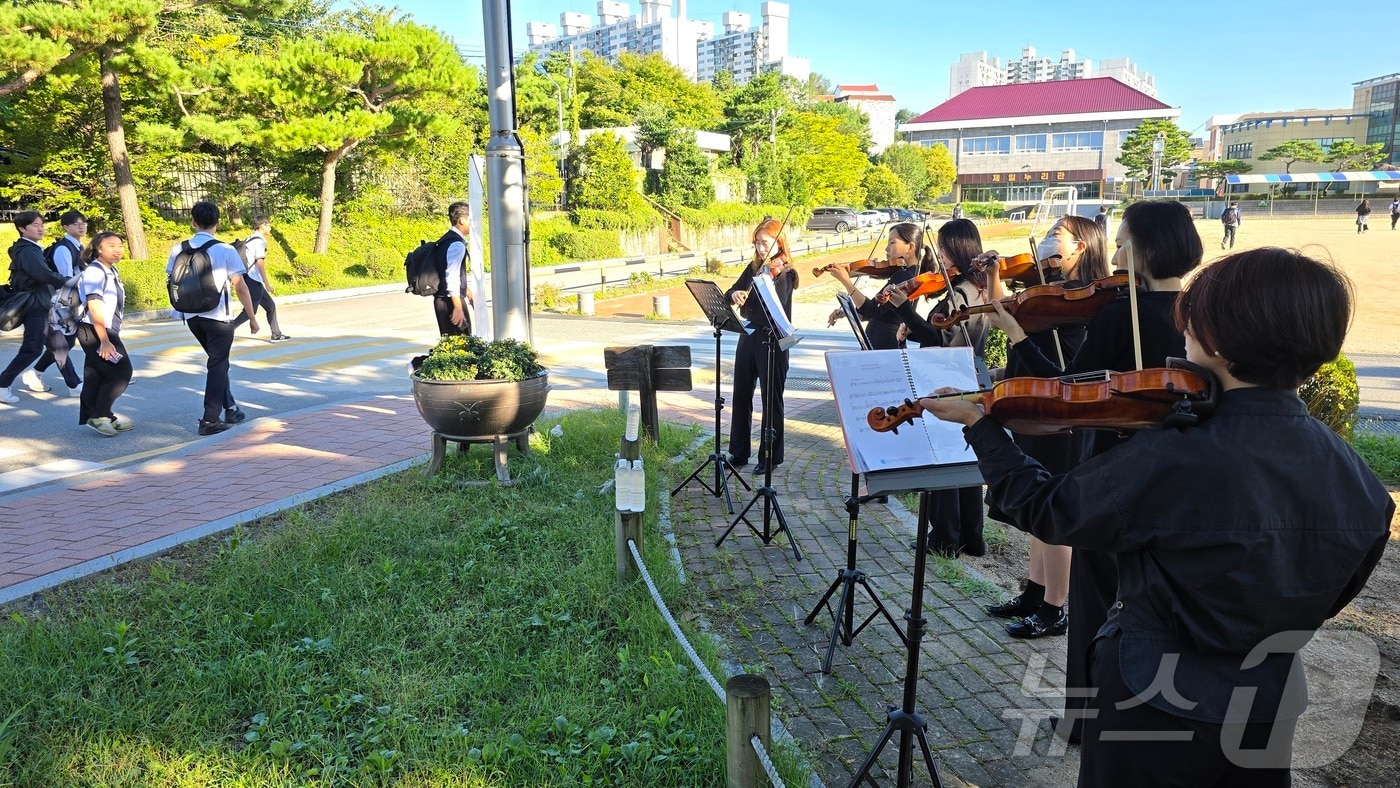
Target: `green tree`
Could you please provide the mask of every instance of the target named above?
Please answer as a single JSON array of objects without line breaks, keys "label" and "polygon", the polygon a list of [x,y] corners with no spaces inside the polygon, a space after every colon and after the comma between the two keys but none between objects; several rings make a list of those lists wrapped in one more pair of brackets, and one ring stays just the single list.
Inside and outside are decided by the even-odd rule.
[{"label": "green tree", "polygon": [[564,189],[564,182],[560,169],[561,164],[558,154],[558,148],[550,143],[546,137],[537,130],[527,127],[523,127],[518,130],[524,150],[527,192],[531,206],[540,208],[551,207],[559,203]]},{"label": "green tree", "polygon": [[451,44],[438,31],[401,20],[386,12],[363,9],[343,18],[342,24],[316,36],[282,41],[276,50],[259,59],[232,64],[227,78],[233,98],[245,113],[231,118],[194,114],[184,118],[186,127],[198,136],[221,145],[241,137],[283,152],[316,151],[320,156],[320,217],[313,253],[322,254],[328,249],[336,192],[336,171],[342,160],[364,142],[378,138],[404,141],[427,129],[452,123],[452,117],[439,111],[442,105],[476,88],[476,73],[464,65]]},{"label": "green tree", "polygon": [[635,119],[637,130],[635,141],[638,148],[643,170],[647,181],[645,185],[648,192],[659,190],[659,184],[653,176],[652,164],[654,156],[660,150],[668,148],[678,130],[673,117],[667,108],[654,102],[646,102],[640,109]]},{"label": "green tree", "polygon": [[1195,176],[1201,179],[1211,180],[1213,188],[1219,188],[1219,181],[1229,175],[1237,175],[1244,174],[1252,170],[1252,165],[1240,160],[1231,159],[1222,161],[1207,161],[1198,163],[1195,170]]},{"label": "green tree", "polygon": [[681,70],[657,53],[642,55],[622,53],[616,65],[591,54],[585,54],[576,66],[578,90],[582,97],[580,122],[586,128],[607,128],[631,125],[644,104],[653,103],[665,108],[679,127],[701,130],[716,128],[720,124],[723,106],[710,84],[692,82]]},{"label": "green tree", "polygon": [[808,110],[816,114],[827,115],[838,119],[837,132],[855,137],[861,151],[868,151],[872,146],[872,137],[868,115],[846,102],[819,101],[810,105]]},{"label": "green tree", "polygon": [[715,192],[709,160],[696,144],[695,133],[688,131],[677,131],[671,135],[670,142],[665,152],[665,160],[660,176],[659,200],[669,207],[705,208],[714,202]]},{"label": "green tree", "polygon": [[732,149],[735,164],[742,166],[746,156],[757,154],[763,142],[776,143],[778,121],[796,107],[793,96],[778,73],[769,72],[759,76],[727,95],[723,113],[733,142]]},{"label": "green tree", "polygon": [[634,204],[636,189],[635,171],[622,139],[612,132],[599,132],[590,135],[586,141],[575,149],[571,171],[575,173],[570,195],[571,208],[626,211]]},{"label": "green tree", "polygon": [[1259,155],[1258,159],[1267,161],[1280,160],[1285,161],[1285,173],[1291,172],[1291,165],[1298,162],[1313,163],[1321,163],[1326,159],[1326,153],[1317,140],[1290,140],[1272,148]]},{"label": "green tree", "polygon": [[1152,146],[1159,133],[1164,135],[1164,148],[1160,164],[1162,180],[1168,180],[1175,176],[1177,167],[1190,159],[1193,147],[1189,140],[1189,133],[1170,120],[1150,119],[1144,121],[1129,134],[1123,143],[1121,153],[1115,161],[1124,166],[1128,177],[1142,179],[1151,175],[1153,158]]},{"label": "green tree", "polygon": [[931,204],[943,196],[951,192],[957,176],[956,165],[949,149],[942,145],[934,145],[924,150],[928,163],[928,171],[929,181],[923,192],[915,197],[919,204]]},{"label": "green tree", "polygon": [[[1357,171],[1369,171],[1385,159],[1384,143],[1360,144],[1350,138],[1331,143],[1324,161],[1331,166],[1331,172]],[[1324,183],[1322,193],[1326,194],[1332,183]]]},{"label": "green tree", "polygon": [[805,182],[812,202],[816,204],[831,203],[849,205],[862,205],[866,195],[860,181],[869,162],[856,136],[838,131],[842,119],[832,116],[809,112],[794,112],[784,125],[779,141],[780,158],[792,159]]},{"label": "green tree", "polygon": [[950,154],[944,146],[938,145],[927,147],[915,144],[897,142],[885,149],[877,159],[877,163],[886,166],[897,176],[908,192],[910,201],[917,206],[931,204],[950,190],[956,176],[956,170]]},{"label": "green tree", "polygon": [[901,206],[908,204],[910,200],[909,191],[897,175],[887,166],[881,164],[868,167],[862,183],[866,193],[865,202],[866,207]]}]

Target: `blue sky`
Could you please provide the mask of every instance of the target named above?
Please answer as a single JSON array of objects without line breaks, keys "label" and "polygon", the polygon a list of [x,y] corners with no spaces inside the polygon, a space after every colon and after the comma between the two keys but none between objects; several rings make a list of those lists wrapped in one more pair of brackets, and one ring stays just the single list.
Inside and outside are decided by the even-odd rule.
[{"label": "blue sky", "polygon": [[[838,83],[875,83],[896,97],[899,107],[922,112],[947,99],[949,67],[963,52],[984,50],[1006,62],[1028,44],[1056,59],[1065,47],[1093,60],[1125,56],[1156,77],[1159,99],[1182,110],[1180,125],[1197,134],[1210,114],[1351,106],[1351,83],[1400,71],[1400,58],[1379,43],[1368,43],[1359,28],[1382,23],[1378,16],[1366,23],[1349,5],[1293,0],[1177,0],[1159,2],[1079,3],[1050,3],[887,0],[877,3],[848,0],[791,0],[791,54],[810,58],[812,69]],[[380,0],[412,14],[416,21],[441,29],[470,54],[480,54],[483,37],[480,1],[454,3],[437,0]],[[580,11],[596,18],[597,0],[513,0],[514,48],[524,50],[527,21],[557,22],[561,11]],[[758,25],[761,0],[688,0],[687,16],[719,24],[726,9],[748,13]],[[632,13],[640,12],[640,1],[630,1]]]}]

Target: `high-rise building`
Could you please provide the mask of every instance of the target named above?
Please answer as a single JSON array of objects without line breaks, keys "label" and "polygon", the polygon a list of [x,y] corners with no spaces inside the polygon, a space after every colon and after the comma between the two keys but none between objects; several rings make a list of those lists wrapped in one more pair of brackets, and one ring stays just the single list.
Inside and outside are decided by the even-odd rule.
[{"label": "high-rise building", "polygon": [[720,71],[728,71],[740,85],[763,73],[774,70],[805,81],[810,73],[809,60],[788,54],[790,6],[776,1],[761,4],[762,25],[753,28],[750,15],[732,10],[722,16],[723,31],[717,33],[712,22],[687,19],[686,0],[676,0],[676,16],[672,16],[672,0],[643,0],[641,13],[631,16],[628,4],[614,0],[599,0],[597,26],[586,13],[562,12],[559,25],[536,21],[527,23],[528,49],[532,52],[589,52],[614,61],[623,51],[639,54],[659,53],[697,81],[707,81]]},{"label": "high-rise building", "polygon": [[1381,143],[1386,157],[1381,163],[1392,165],[1400,164],[1400,72],[1354,83],[1352,114],[1366,115],[1368,120],[1365,144]]},{"label": "high-rise building", "polygon": [[1155,97],[1156,93],[1155,79],[1150,73],[1143,71],[1125,57],[1102,60],[1096,70],[1093,61],[1078,56],[1074,49],[1062,49],[1058,61],[1046,56],[1038,56],[1035,47],[1025,46],[1018,59],[1010,60],[1003,66],[998,58],[989,58],[986,52],[964,53],[950,69],[950,98],[970,88],[977,87],[1105,77],[1112,77],[1140,92]]}]

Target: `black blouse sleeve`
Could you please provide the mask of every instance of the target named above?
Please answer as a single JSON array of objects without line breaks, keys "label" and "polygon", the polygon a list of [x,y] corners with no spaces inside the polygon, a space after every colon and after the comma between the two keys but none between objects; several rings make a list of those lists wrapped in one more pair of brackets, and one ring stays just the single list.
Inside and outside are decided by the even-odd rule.
[{"label": "black blouse sleeve", "polygon": [[943,346],[943,332],[933,327],[929,321],[918,314],[912,301],[906,301],[894,310],[908,330],[909,337],[925,347]]}]

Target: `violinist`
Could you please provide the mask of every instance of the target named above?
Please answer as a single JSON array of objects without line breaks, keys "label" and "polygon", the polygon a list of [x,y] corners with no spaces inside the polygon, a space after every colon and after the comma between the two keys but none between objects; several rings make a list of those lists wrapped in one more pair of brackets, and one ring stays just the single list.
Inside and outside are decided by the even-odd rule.
[{"label": "violinist", "polygon": [[[1185,342],[1172,316],[1184,275],[1199,266],[1204,250],[1188,209],[1177,201],[1140,201],[1129,206],[1121,218],[1115,240],[1118,249],[1112,260],[1114,267],[1126,268],[1130,256],[1143,291],[1138,294],[1142,354],[1144,367],[1163,367],[1167,358],[1184,356]],[[1129,371],[1135,368],[1134,329],[1128,296],[1122,296],[1096,313],[1087,326],[1082,345],[1068,360],[1064,371],[1028,338],[1014,318],[999,309],[990,321],[1007,335],[1010,353],[1032,377],[1047,377],[1104,370]],[[1073,614],[1067,622],[1066,720],[1075,721],[1074,709],[1083,707],[1088,679],[1088,651],[1095,634],[1103,624],[1119,584],[1114,557],[1081,544],[1073,552],[1070,569],[1069,598],[1073,600]],[[1085,430],[1079,436],[1081,462],[1103,453],[1126,439],[1110,430]],[[1057,732],[1077,742],[1082,725],[1057,726]],[[1014,521],[1014,513],[1004,509],[1013,519],[1012,524],[1023,530],[1026,524]],[[1131,242],[1131,256],[1123,250]]]},{"label": "violinist", "polygon": [[[936,492],[929,542],[931,548],[950,557],[963,553],[972,556],[982,556],[987,551],[983,535],[984,509],[982,500],[983,488],[979,485]],[[980,232],[971,220],[955,219],[942,224],[937,232],[937,242],[944,264],[959,271],[953,278],[951,294],[945,296],[932,311],[945,314],[955,308],[987,302],[987,274],[971,264],[983,252]],[[913,304],[905,298],[902,290],[890,288],[888,302],[894,306],[909,335],[923,347],[971,347],[979,360],[983,356],[987,331],[987,319],[981,315],[945,331],[935,328],[915,311]],[[922,247],[922,231],[915,239]]]},{"label": "violinist", "polygon": [[[734,366],[734,399],[729,444],[729,462],[736,467],[747,465],[750,459],[753,400],[756,381],[771,411],[763,413],[764,425],[773,431],[771,457],[761,457],[754,473],[764,474],[767,462],[775,467],[783,462],[784,407],[783,396],[789,361],[789,352],[769,343],[769,319],[763,307],[750,292],[756,276],[771,276],[780,303],[790,321],[792,313],[792,295],[798,284],[798,273],[793,267],[781,221],[769,218],[759,224],[753,234],[754,260],[726,292],[732,303],[739,306],[741,315],[754,329],[752,333],[741,333],[736,346]],[[774,379],[768,380],[768,352],[777,353],[774,362]]]},{"label": "violinist", "polygon": [[[1112,608],[1089,653],[1094,694],[1087,707],[1080,761],[1079,786],[1288,786],[1293,732],[1308,699],[1297,650],[1359,593],[1382,555],[1396,505],[1359,456],[1324,424],[1310,417],[1295,388],[1340,352],[1353,308],[1352,284],[1338,268],[1288,249],[1261,248],[1227,256],[1196,276],[1173,306],[1174,323],[1183,331],[1186,357],[1218,378],[1220,390],[1214,415],[1192,426],[1140,431],[1106,456],[1091,459],[1065,474],[1052,474],[1022,452],[976,404],[956,399],[923,399],[918,403],[943,420],[961,423],[992,497],[1017,526],[1046,540],[1111,556],[1118,566]],[[1126,217],[1136,242],[1156,225],[1132,209]]]},{"label": "violinist", "polygon": [[[1022,593],[1005,603],[989,606],[987,610],[992,616],[1015,619],[1006,626],[1007,633],[1020,639],[1064,635],[1069,625],[1065,607],[1069,590],[1071,549],[1065,546],[1048,545],[1032,535],[1029,542],[1029,577]],[[1108,266],[1105,233],[1098,223],[1079,216],[1066,215],[1054,224],[1038,245],[1036,257],[1044,264],[1054,261],[1059,265],[1045,265],[1046,282],[1078,286],[1108,276]],[[1067,473],[1078,461],[1078,445],[1072,435],[1016,435],[1012,437],[1026,454],[1039,462],[1053,473]],[[1029,333],[1026,340],[1048,358],[1073,358],[1084,341],[1084,324],[1068,324],[1055,329]],[[1035,376],[1019,353],[1009,353],[1007,365],[998,377],[1008,378]],[[989,518],[1010,524],[1009,516],[989,502]],[[989,267],[996,290],[996,267]]]},{"label": "violinist", "polygon": [[[856,288],[850,273],[850,265],[836,263],[827,270],[842,284],[859,314],[867,320],[866,335],[872,349],[895,349],[901,346],[898,336],[901,320],[894,305],[878,302],[872,298],[868,298]],[[932,257],[923,241],[923,230],[917,225],[908,221],[891,225],[886,249],[887,261],[898,268],[887,279],[887,285],[901,284],[921,273],[934,270]],[[828,326],[833,325],[843,314],[839,308],[829,316]]]}]

